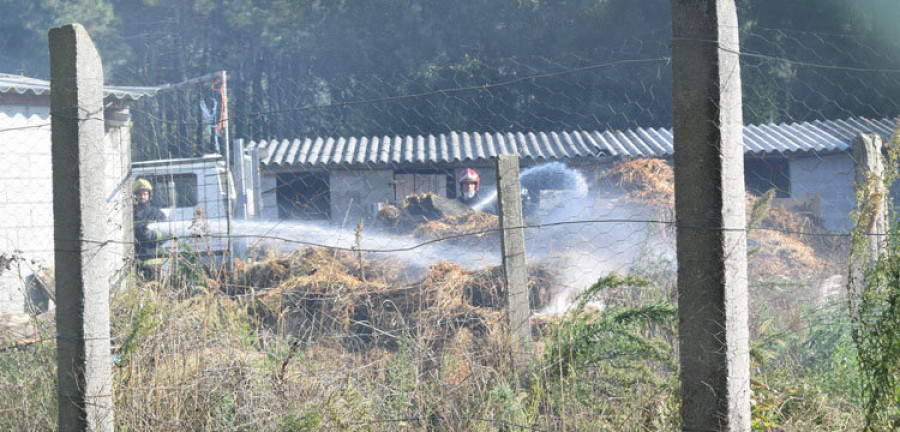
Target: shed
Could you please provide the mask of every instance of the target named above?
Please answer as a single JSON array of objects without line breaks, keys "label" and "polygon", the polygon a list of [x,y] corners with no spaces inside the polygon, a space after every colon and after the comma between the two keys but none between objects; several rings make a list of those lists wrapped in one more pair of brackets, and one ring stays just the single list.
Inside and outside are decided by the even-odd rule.
[{"label": "shed", "polygon": [[[436,135],[367,137],[329,137],[250,141],[247,148],[260,150],[263,179],[263,217],[329,220],[336,224],[372,216],[380,203],[395,203],[407,194],[429,192],[451,197],[456,195],[455,175],[463,168],[476,168],[481,174],[483,191],[495,189],[492,158],[499,154],[519,154],[524,168],[555,160],[582,170],[598,170],[622,158],[650,157],[671,159],[673,155],[672,130],[663,128],[637,128],[632,130],[580,131],[536,133],[477,133],[457,132]],[[849,214],[855,202],[853,191],[854,166],[848,151],[852,142],[860,133],[875,133],[887,139],[891,136],[896,119],[849,118],[796,123],[752,125],[744,127],[745,179],[748,191],[759,194],[774,188],[781,204],[794,208],[803,207],[832,231],[846,231],[850,226]]]},{"label": "shed", "polygon": [[[54,257],[51,152],[50,82],[20,75],[0,74],[0,152],[3,156],[0,160],[0,315],[24,312],[29,299],[46,307],[49,301],[36,283],[35,275],[53,266]],[[104,87],[106,139],[109,145],[118,144],[130,150],[130,113],[125,103],[154,95],[158,87]],[[111,161],[112,169],[120,169],[122,161]]]},{"label": "shed", "polygon": [[582,133],[455,133],[423,136],[310,138],[290,140],[250,141],[248,149],[260,149],[262,170],[263,216],[268,217],[330,220],[335,223],[373,216],[380,203],[395,203],[411,193],[433,193],[454,199],[458,192],[457,177],[464,168],[474,168],[480,173],[482,190],[495,190],[495,177],[492,159],[499,154],[519,154],[525,167],[555,160],[566,160],[573,164],[593,164],[598,160],[597,147],[585,140]]}]

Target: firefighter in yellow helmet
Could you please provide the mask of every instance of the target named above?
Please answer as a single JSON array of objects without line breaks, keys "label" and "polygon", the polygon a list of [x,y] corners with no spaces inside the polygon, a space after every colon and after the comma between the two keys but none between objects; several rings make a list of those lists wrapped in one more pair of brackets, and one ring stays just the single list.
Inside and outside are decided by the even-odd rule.
[{"label": "firefighter in yellow helmet", "polygon": [[133,183],[132,190],[134,196],[133,217],[135,244],[135,252],[140,272],[146,277],[151,277],[157,268],[162,265],[162,258],[158,245],[165,240],[161,232],[150,228],[150,224],[167,220],[165,214],[151,203],[153,187],[149,181],[143,178],[139,178]]}]

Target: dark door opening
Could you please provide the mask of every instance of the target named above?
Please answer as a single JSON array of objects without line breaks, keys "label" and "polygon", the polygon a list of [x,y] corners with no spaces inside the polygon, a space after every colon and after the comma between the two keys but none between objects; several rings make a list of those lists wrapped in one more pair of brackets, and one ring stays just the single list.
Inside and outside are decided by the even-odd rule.
[{"label": "dark door opening", "polygon": [[745,186],[747,191],[756,195],[762,195],[774,188],[776,198],[787,198],[791,197],[789,163],[787,159],[781,158],[764,158],[746,157],[744,162],[745,178]]},{"label": "dark door opening", "polygon": [[327,173],[279,173],[277,177],[277,201],[279,218],[286,219],[302,219],[307,220],[330,219],[330,204],[329,183]]}]

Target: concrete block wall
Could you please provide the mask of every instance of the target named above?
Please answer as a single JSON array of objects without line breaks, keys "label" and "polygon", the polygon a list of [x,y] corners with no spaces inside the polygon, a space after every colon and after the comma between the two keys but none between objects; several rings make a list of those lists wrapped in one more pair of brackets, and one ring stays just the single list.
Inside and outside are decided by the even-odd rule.
[{"label": "concrete block wall", "polygon": [[277,178],[274,173],[262,171],[260,180],[262,193],[261,196],[262,206],[261,215],[263,219],[270,220],[275,220],[279,218],[278,212],[277,195]]},{"label": "concrete block wall", "polygon": [[376,213],[378,203],[388,203],[394,201],[394,195],[393,170],[383,169],[381,170],[339,170],[331,171],[329,175],[332,224],[339,225],[345,222],[350,228],[355,227],[359,219],[371,219]]},{"label": "concrete block wall", "polygon": [[0,268],[0,315],[25,312],[29,284],[35,272],[53,265],[53,221],[49,107],[4,106],[0,115],[0,141],[0,223],[0,256],[7,265]]},{"label": "concrete block wall", "polygon": [[854,165],[849,153],[838,153],[834,154],[795,157],[790,160],[791,196],[797,198],[802,198],[809,194],[813,195],[817,193],[820,195],[820,212],[825,228],[831,232],[849,232],[851,226],[850,213],[855,206],[854,183]]},{"label": "concrete block wall", "polygon": [[133,202],[131,187],[133,181],[130,177],[131,169],[131,116],[128,108],[115,107],[106,107],[105,114],[104,153],[106,157],[106,170],[104,176],[107,204],[106,209],[108,234],[112,242],[108,245],[119,269],[118,273],[111,279],[110,284],[123,284],[130,271],[130,253],[134,251],[132,246],[133,236],[133,225],[131,217],[131,209]]},{"label": "concrete block wall", "polygon": [[[12,258],[7,267],[0,267],[0,315],[28,312],[27,303],[35,274],[54,265],[54,244],[50,109],[46,106],[2,106],[0,112],[0,160],[0,258],[0,263]],[[127,173],[127,157],[114,158],[121,148],[130,150],[130,121],[108,128],[104,141],[105,151],[110,154],[105,175],[106,187],[115,188],[119,193],[110,196],[108,205],[110,229],[130,233],[130,224],[121,219],[121,211],[130,204],[130,186],[122,173]],[[117,256],[123,257],[122,264],[124,269],[127,242],[130,236],[116,233],[117,239],[125,240],[114,244]]]}]

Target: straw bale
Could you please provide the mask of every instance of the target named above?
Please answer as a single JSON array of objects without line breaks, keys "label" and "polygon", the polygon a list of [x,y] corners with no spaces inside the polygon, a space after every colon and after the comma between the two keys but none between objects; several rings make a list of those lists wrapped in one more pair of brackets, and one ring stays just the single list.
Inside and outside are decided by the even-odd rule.
[{"label": "straw bale", "polygon": [[[285,264],[290,266],[287,271],[280,271],[274,287],[259,290],[258,295],[254,296],[253,310],[264,322],[299,335],[320,333],[349,332],[357,312],[356,303],[347,296],[357,291],[384,289],[384,285],[377,282],[364,282],[348,264],[354,259],[351,253],[326,248],[308,248],[284,258],[279,258],[260,263],[256,267],[281,269]],[[252,279],[247,282],[259,288]],[[261,274],[269,275],[262,270]]]},{"label": "straw bale", "polygon": [[283,280],[291,277],[291,273],[299,270],[292,257],[276,257],[250,263],[239,261],[235,264],[235,279],[234,284],[243,287],[250,287],[261,288],[277,286]]},{"label": "straw bale", "polygon": [[770,191],[767,195],[761,196],[757,196],[748,192],[746,195],[745,202],[748,224],[751,220],[751,213],[754,207],[759,205],[763,208],[764,216],[759,223],[759,227],[769,229],[779,230],[795,234],[804,232],[811,233],[823,232],[824,230],[817,222],[807,215],[794,213],[776,202],[772,201],[774,197],[774,191]]},{"label": "straw bale", "polygon": [[746,209],[749,224],[751,212],[755,206],[764,210],[765,214],[757,225],[749,231],[748,240],[749,259],[748,266],[750,280],[760,280],[785,279],[797,282],[804,282],[815,276],[818,271],[835,264],[828,258],[827,250],[830,246],[823,243],[822,238],[814,235],[825,231],[818,223],[807,215],[794,213],[781,206],[761,201],[771,200],[772,196],[759,197],[748,193],[746,199]]},{"label": "straw bale", "polygon": [[[504,307],[505,290],[503,286],[503,266],[491,266],[486,268],[473,271],[474,281],[469,284],[467,294],[471,303],[477,306],[497,308]],[[529,264],[527,268],[527,282],[529,290],[530,306],[532,310],[539,310],[549,305],[553,295],[553,289],[557,284],[557,274],[551,269],[541,264]]]},{"label": "straw bale", "polygon": [[534,313],[531,318],[532,332],[533,336],[539,338],[553,334],[558,331],[560,325],[565,315],[554,313]]}]

